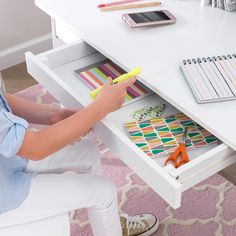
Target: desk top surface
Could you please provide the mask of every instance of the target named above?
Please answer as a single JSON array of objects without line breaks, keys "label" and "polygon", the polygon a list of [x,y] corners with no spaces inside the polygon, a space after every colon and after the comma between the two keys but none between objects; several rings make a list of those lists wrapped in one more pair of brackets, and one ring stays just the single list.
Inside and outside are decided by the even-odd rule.
[{"label": "desk top surface", "polygon": [[182,59],[232,54],[236,52],[236,12],[231,13],[210,7],[200,7],[200,1],[188,0],[181,0],[177,1],[171,0],[162,1],[162,6],[158,7],[145,9],[145,11],[156,9],[169,9],[177,19],[177,24],[149,28],[137,29],[131,29],[122,21],[121,16],[124,13],[141,11],[139,10],[132,10],[109,12],[100,12],[97,6],[102,1],[94,0],[85,1],[81,0],[35,0],[37,6],[54,18],[61,20],[72,27],[85,41],[126,70],[130,70],[138,66],[142,67],[142,73],[138,79],[154,91],[215,135],[225,143],[236,150],[236,100],[224,102],[205,104],[199,105],[192,94],[179,68]]}]

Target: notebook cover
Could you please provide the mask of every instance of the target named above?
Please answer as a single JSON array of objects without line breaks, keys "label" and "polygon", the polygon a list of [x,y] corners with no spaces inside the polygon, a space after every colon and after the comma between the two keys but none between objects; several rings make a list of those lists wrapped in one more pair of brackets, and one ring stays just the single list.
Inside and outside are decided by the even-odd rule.
[{"label": "notebook cover", "polygon": [[128,132],[131,139],[136,145],[150,157],[162,157],[174,152],[183,134],[184,128],[188,126],[188,134],[186,144],[187,150],[202,147],[210,144],[217,143],[217,138],[210,133],[199,125],[193,121],[183,113],[178,113],[178,114],[166,117],[162,116],[148,120],[140,122],[130,122],[125,124],[125,127]]}]

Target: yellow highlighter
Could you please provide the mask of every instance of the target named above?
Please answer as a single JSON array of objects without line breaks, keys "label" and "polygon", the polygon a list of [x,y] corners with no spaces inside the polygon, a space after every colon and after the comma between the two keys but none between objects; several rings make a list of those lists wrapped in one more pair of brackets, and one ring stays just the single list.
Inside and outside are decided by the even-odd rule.
[{"label": "yellow highlighter", "polygon": [[[127,80],[133,77],[134,77],[141,72],[141,68],[138,67],[133,70],[127,73],[120,76],[113,80],[113,84],[116,84]],[[100,87],[90,92],[90,94],[91,98],[95,99],[99,92],[102,88],[103,87]]]}]

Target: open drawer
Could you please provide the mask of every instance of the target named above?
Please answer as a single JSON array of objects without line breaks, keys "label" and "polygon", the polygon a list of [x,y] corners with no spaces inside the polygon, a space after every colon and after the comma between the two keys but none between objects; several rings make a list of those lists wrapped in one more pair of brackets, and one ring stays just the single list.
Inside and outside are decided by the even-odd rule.
[{"label": "open drawer", "polygon": [[[97,136],[155,191],[167,202],[174,208],[180,207],[181,203],[181,193],[236,161],[235,152],[223,143],[216,145],[211,145],[206,148],[201,148],[187,153],[192,161],[176,169],[171,165],[164,166],[164,161],[166,157],[155,159],[150,158],[137,147],[129,138],[123,126],[123,124],[131,119],[130,114],[137,109],[147,106],[163,103],[167,104],[166,115],[176,114],[179,111],[169,104],[160,97],[154,94],[143,99],[123,107],[119,110],[110,114],[104,119],[96,125],[95,130]],[[31,52],[26,53],[26,59],[28,72],[53,95],[63,104],[68,107],[86,107],[91,101],[89,94],[89,90],[84,83],[79,80],[74,74],[74,70],[93,64],[105,59],[103,55],[81,40],[75,43],[63,46],[35,56]]]}]

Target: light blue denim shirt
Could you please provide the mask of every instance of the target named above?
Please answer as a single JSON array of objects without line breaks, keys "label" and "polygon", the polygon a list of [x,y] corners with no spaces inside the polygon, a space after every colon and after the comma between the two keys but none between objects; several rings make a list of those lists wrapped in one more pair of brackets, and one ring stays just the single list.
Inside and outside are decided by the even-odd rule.
[{"label": "light blue denim shirt", "polygon": [[26,131],[28,127],[27,121],[23,119],[12,114],[11,110],[8,105],[4,97],[3,88],[4,87],[2,79],[0,77],[0,214],[14,208],[18,207],[24,200],[28,196],[30,181],[33,174],[26,171],[27,160],[17,156],[16,154],[20,148],[22,144],[24,137]]}]

